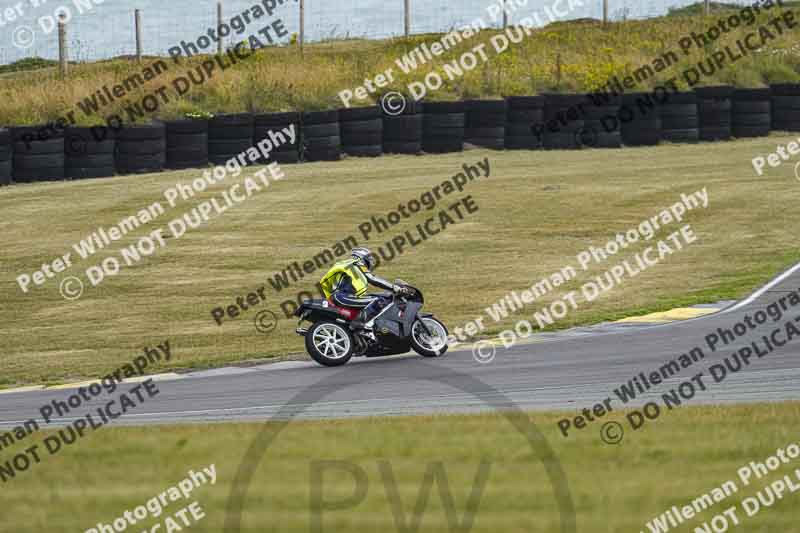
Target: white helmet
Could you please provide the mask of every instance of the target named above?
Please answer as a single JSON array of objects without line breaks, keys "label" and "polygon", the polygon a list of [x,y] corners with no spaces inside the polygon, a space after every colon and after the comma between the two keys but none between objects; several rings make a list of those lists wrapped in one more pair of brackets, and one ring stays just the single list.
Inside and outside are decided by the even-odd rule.
[{"label": "white helmet", "polygon": [[371,272],[376,264],[376,259],[373,253],[368,249],[364,247],[358,247],[351,250],[351,256],[357,261],[356,264],[367,272]]}]

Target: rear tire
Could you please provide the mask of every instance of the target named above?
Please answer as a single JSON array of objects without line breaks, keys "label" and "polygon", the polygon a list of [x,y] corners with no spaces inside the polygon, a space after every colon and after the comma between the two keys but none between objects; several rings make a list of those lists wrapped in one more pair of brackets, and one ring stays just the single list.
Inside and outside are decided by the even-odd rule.
[{"label": "rear tire", "polygon": [[[410,339],[413,350],[424,357],[438,357],[444,355],[448,348],[447,342],[448,332],[446,326],[437,319],[430,317],[417,318],[412,327],[412,333]],[[437,341],[434,346],[424,340],[427,335],[421,327],[421,319],[433,334],[437,334]],[[441,334],[441,340],[438,339]]]},{"label": "rear tire", "polygon": [[344,325],[331,321],[320,321],[313,324],[305,334],[305,343],[308,354],[317,362],[324,366],[334,367],[343,365],[349,361],[353,354],[354,341],[351,333]]}]

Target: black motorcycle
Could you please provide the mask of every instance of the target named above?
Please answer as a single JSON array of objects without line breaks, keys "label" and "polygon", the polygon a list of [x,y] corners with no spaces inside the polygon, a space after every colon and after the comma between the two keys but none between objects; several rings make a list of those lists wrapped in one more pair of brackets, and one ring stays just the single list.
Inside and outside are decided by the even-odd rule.
[{"label": "black motorcycle", "polygon": [[[435,357],[443,355],[447,350],[447,327],[431,314],[419,312],[425,300],[420,290],[399,280],[394,283],[400,287],[396,292],[379,295],[389,300],[374,319],[372,331],[353,326],[352,322],[358,315],[359,309],[337,307],[332,301],[319,299],[305,300],[294,313],[301,319],[295,332],[305,337],[306,350],[313,359],[324,366],[339,366],[345,364],[354,356],[377,357],[406,353],[411,349],[424,357]],[[302,327],[304,321],[312,322],[310,326]]]}]

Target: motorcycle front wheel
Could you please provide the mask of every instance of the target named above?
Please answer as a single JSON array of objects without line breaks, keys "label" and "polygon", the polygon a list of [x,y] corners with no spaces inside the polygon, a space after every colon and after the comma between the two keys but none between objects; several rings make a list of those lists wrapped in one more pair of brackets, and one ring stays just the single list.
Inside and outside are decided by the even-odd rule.
[{"label": "motorcycle front wheel", "polygon": [[413,350],[424,357],[437,357],[443,355],[448,349],[447,341],[448,333],[446,326],[438,320],[432,317],[419,318],[414,322],[410,339]]}]

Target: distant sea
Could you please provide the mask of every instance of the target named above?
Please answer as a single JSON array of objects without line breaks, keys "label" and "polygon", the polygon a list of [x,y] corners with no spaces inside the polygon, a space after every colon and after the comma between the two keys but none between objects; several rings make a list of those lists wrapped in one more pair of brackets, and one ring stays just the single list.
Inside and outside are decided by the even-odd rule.
[{"label": "distant sea", "polygon": [[[144,52],[148,54],[165,54],[168,49],[184,41],[194,41],[216,23],[216,4],[215,0],[0,0],[0,64],[5,64],[27,57],[36,56],[52,59],[58,58],[57,31],[48,32],[56,7],[67,6],[73,16],[68,24],[68,41],[70,60],[96,60],[135,53],[134,10],[139,8],[142,17]],[[404,0],[305,0],[306,39],[310,41],[347,37],[380,38],[402,35],[404,27],[403,14]],[[487,9],[492,4],[498,5],[504,0],[411,0],[412,33],[445,31],[468,23],[480,17],[489,25],[500,25],[501,17],[492,20]],[[505,0],[516,9],[510,16],[511,23],[529,16],[546,24],[555,13],[568,11],[564,19],[602,18],[602,0]],[[666,13],[669,8],[690,5],[697,0],[609,0],[609,12],[613,20],[650,17]],[[299,25],[299,4],[293,0],[285,0],[284,4],[277,7],[271,19],[264,17],[249,24],[239,38],[255,32],[279,17],[290,34],[297,32]],[[258,0],[223,0],[224,17],[228,19],[262,2]],[[22,5],[23,15],[10,22],[5,19],[5,7],[14,5],[19,1]],[[90,4],[94,7],[80,15],[78,6]],[[226,43],[236,42],[228,36]]]}]

